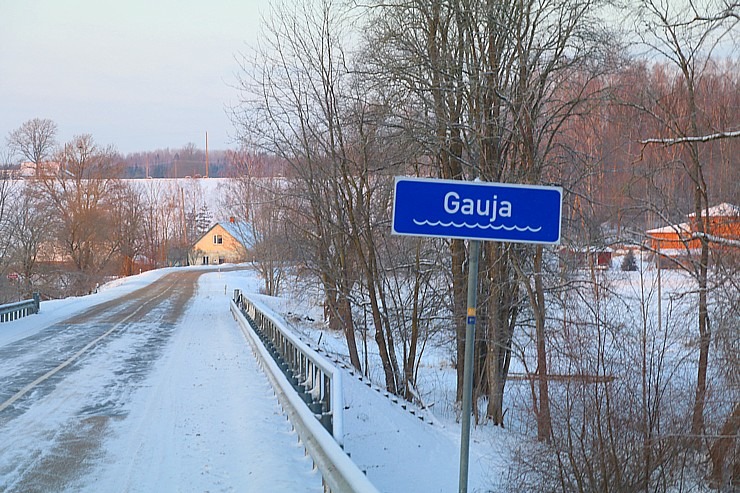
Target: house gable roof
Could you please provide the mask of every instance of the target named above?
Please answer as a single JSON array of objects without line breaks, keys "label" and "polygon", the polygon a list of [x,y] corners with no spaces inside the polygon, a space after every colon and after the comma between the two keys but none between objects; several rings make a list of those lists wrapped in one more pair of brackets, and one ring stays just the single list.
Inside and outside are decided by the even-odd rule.
[{"label": "house gable roof", "polygon": [[[734,218],[735,220],[740,219],[740,207],[729,203],[723,203],[716,206],[703,210],[704,217],[713,218]],[[690,223],[681,223],[653,229],[646,231],[647,235],[656,234],[665,234],[672,233],[677,235],[682,234],[692,234],[692,227]],[[695,213],[687,215],[690,219],[696,217]]]},{"label": "house gable roof", "polygon": [[216,223],[219,225],[246,248],[251,248],[255,245],[254,236],[250,226],[247,222],[241,221],[237,221],[235,222],[224,222]]},{"label": "house gable roof", "polygon": [[218,222],[213,225],[192,244],[197,245],[202,240],[212,234],[215,228],[219,226],[228,234],[234,238],[238,242],[247,249],[253,248],[255,242],[248,223],[241,221],[235,222]]}]

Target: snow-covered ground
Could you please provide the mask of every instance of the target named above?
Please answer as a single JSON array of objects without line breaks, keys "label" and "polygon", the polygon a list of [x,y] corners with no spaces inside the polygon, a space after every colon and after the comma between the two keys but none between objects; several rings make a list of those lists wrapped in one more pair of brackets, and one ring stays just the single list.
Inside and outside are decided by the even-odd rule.
[{"label": "snow-covered ground", "polygon": [[270,386],[261,373],[241,333],[235,329],[223,288],[223,280],[217,273],[200,277],[197,295],[174,330],[171,340],[143,386],[131,397],[130,411],[124,420],[116,425],[114,435],[106,446],[106,460],[86,478],[91,491],[285,491],[322,491],[320,478],[298,443],[295,435],[276,402]]},{"label": "snow-covered ground", "polygon": [[[377,368],[370,370],[371,378],[364,377],[346,364],[342,368],[345,372],[343,379],[345,406],[344,422],[345,434],[345,450],[381,492],[443,492],[458,491],[460,472],[460,429],[454,408],[438,408],[442,413],[437,414],[433,405],[424,410],[390,394],[372,381],[381,382],[382,376]],[[517,437],[500,428],[479,427],[472,430],[471,439],[468,492],[494,492],[505,476],[512,443]],[[348,362],[346,346],[341,334],[325,332],[320,321],[320,308],[304,296],[275,298],[257,294],[252,291],[248,295],[280,314],[297,335],[312,347]],[[452,367],[440,368],[433,365],[422,372],[426,384],[437,389],[435,398],[454,399],[455,371]],[[377,350],[371,347],[369,359],[378,360]],[[435,355],[431,360],[444,359],[445,355]],[[442,396],[448,392],[453,396]],[[438,379],[436,383],[429,380]]]},{"label": "snow-covered ground", "polygon": [[[200,276],[196,295],[175,323],[170,323],[172,303],[165,296],[140,323],[133,318],[112,324],[106,321],[109,310],[87,323],[67,323],[70,316],[162,277],[163,271],[134,277],[100,293],[76,299],[42,303],[41,314],[0,326],[3,336],[0,380],[3,389],[0,402],[0,491],[85,491],[96,492],[241,491],[322,492],[321,480],[285,418],[264,375],[259,370],[250,349],[229,312],[223,277],[216,272]],[[90,332],[110,334],[102,339],[66,366],[47,371],[47,362],[77,350],[68,334],[84,340]],[[25,394],[17,388],[26,374],[47,372],[34,380],[35,387]],[[119,307],[122,311],[134,314],[143,304]]]},{"label": "snow-covered ground", "polygon": [[[258,294],[261,283],[254,271],[191,267],[151,271],[102,286],[98,293],[78,298],[42,302],[41,313],[0,326],[0,491],[159,491],[321,491],[321,479],[304,452],[253,357],[252,350],[228,311],[233,290],[238,288],[285,317],[289,326],[307,343],[345,359],[345,348],[341,336],[323,331],[317,302],[304,292],[275,299]],[[423,410],[395,398],[347,367],[343,367],[345,451],[382,492],[446,492],[458,490],[460,432],[454,401],[454,373],[447,348],[430,348],[418,378],[422,400],[435,406]],[[13,395],[7,384],[20,372],[38,371],[27,366],[40,354],[53,360],[53,352],[44,341],[53,339],[61,347],[72,346],[73,328],[64,321],[95,306],[115,301],[172,273],[201,273],[196,293],[175,325],[164,323],[157,310],[166,311],[167,305],[154,310],[148,320],[132,324],[120,335],[86,353],[43,388],[6,405]],[[506,430],[490,426],[476,426],[472,433],[469,492],[501,491],[511,473],[512,455],[533,433],[527,383],[514,380],[507,387],[511,416]],[[624,273],[615,268],[607,274],[621,321],[629,328],[640,315],[640,286],[648,285],[652,317],[655,313],[655,271]],[[85,463],[76,465],[77,475],[58,489],[25,489],[28,470],[41,470],[56,457],[75,448],[81,450]],[[664,310],[673,312],[671,292],[687,291],[687,276],[677,272],[663,272]],[[679,323],[671,339],[684,342],[690,330]],[[135,304],[121,302],[120,311],[128,313],[139,309]],[[89,330],[107,331],[104,317]],[[514,371],[523,371],[518,361],[512,361]],[[382,383],[382,375],[370,373],[373,380]],[[142,360],[131,369],[129,362]],[[26,400],[34,404],[24,409]]]},{"label": "snow-covered ground", "polygon": [[[80,328],[64,322],[94,306],[136,291],[169,273],[195,270],[191,268],[152,271],[103,286],[99,293],[72,299],[42,302],[40,314],[0,325],[0,383],[0,428],[0,491],[96,491],[116,492],[217,491],[278,492],[321,491],[321,478],[305,454],[252,355],[251,349],[229,313],[229,300],[235,288],[255,294],[260,284],[252,271],[207,271],[199,278],[197,293],[174,325],[163,320],[168,301],[152,310],[145,321],[107,326],[103,314],[89,327]],[[347,371],[345,382],[345,449],[381,492],[446,492],[458,489],[459,428],[446,425],[430,413],[391,399],[386,393]],[[39,372],[35,355],[51,349],[44,344],[72,348],[73,342],[49,342],[86,329],[118,333],[96,345],[25,395],[15,398],[11,383],[25,372]],[[470,491],[483,491],[499,473],[489,440],[475,432],[471,458]],[[139,306],[121,304],[120,311],[135,313]],[[285,300],[271,300],[278,309]]]}]

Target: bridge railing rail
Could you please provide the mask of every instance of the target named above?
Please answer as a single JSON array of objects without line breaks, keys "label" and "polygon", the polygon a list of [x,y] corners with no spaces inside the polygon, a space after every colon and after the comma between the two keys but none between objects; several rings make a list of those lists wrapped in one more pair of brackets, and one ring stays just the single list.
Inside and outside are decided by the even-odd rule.
[{"label": "bridge railing rail", "polygon": [[342,449],[344,436],[343,419],[344,405],[342,391],[342,374],[334,365],[303,342],[290,330],[282,319],[260,304],[248,298],[239,290],[235,290],[231,306],[231,311],[255,350],[257,356],[276,393],[277,397],[310,456],[322,474],[325,487],[330,492],[378,493],[378,491]]},{"label": "bridge railing rail", "polygon": [[40,305],[40,297],[38,293],[33,293],[33,299],[27,300],[1,305],[0,306],[0,323],[12,321],[29,315],[38,313]]}]

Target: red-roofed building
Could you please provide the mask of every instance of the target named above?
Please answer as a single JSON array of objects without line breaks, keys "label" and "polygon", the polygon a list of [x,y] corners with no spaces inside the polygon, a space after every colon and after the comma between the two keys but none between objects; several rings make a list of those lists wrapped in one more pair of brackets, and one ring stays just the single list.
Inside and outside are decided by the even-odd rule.
[{"label": "red-roofed building", "polygon": [[[659,253],[663,256],[676,258],[688,256],[693,253],[698,253],[701,245],[695,214],[689,214],[689,222],[648,230],[646,233],[649,249]],[[708,229],[705,233],[710,241],[710,245],[713,250],[720,250],[724,248],[737,248],[740,244],[740,207],[728,203],[724,203],[704,211],[704,217],[708,218]]]}]

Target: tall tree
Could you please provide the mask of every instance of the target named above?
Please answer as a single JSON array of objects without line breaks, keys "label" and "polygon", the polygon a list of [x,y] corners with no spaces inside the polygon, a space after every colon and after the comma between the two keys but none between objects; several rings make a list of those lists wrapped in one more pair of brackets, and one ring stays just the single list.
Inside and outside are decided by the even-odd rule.
[{"label": "tall tree", "polygon": [[59,167],[54,174],[42,174],[30,183],[38,197],[43,201],[53,220],[56,238],[63,247],[77,273],[72,285],[73,292],[80,293],[92,290],[104,269],[119,250],[120,240],[113,232],[112,212],[120,205],[115,202],[115,191],[120,187],[119,172],[116,155],[111,148],[100,148],[90,135],[82,135],[65,144],[56,156]]},{"label": "tall tree", "polygon": [[170,251],[180,246],[181,230],[181,193],[179,188],[173,183],[156,180],[146,180],[141,191],[142,197],[142,233],[143,239],[142,252],[152,266],[158,267],[167,266],[174,256]]},{"label": "tall tree", "polygon": [[[344,331],[353,366],[361,368],[355,338],[355,326],[350,301],[357,279],[355,253],[348,237],[347,212],[342,203],[343,192],[337,179],[342,162],[337,153],[342,144],[338,126],[339,81],[345,71],[343,47],[336,42],[341,36],[340,20],[335,5],[328,1],[313,2],[309,0],[296,3],[285,2],[273,4],[271,13],[264,26],[263,44],[255,55],[255,61],[245,57],[241,85],[243,104],[233,115],[244,145],[276,155],[289,165],[292,212],[294,231],[303,233],[305,261],[321,281],[325,299],[324,308],[330,327]],[[383,338],[381,348],[387,347]]]},{"label": "tall tree", "polygon": [[15,205],[11,229],[12,246],[10,258],[15,265],[22,278],[24,295],[30,296],[35,287],[35,279],[38,273],[38,256],[42,245],[49,237],[52,231],[51,224],[38,198],[34,195],[31,187],[25,187],[16,194],[14,198]]},{"label": "tall tree", "polygon": [[[16,225],[14,220],[16,213],[14,205],[17,201],[20,191],[17,183],[10,179],[9,171],[3,168],[0,172],[0,231],[3,235],[0,239],[0,274],[5,274],[12,260],[11,252],[13,251],[15,241]],[[2,164],[6,165],[8,164],[4,156]]]},{"label": "tall tree", "polygon": [[[423,110],[398,115],[429,152],[433,165],[421,171],[437,177],[534,184],[560,180],[556,165],[556,137],[564,122],[578,112],[589,91],[589,83],[604,58],[598,48],[607,49],[609,38],[600,30],[595,13],[601,2],[588,0],[499,2],[466,0],[449,2],[395,1],[378,3],[374,49],[377,71]],[[527,283],[530,307],[538,312],[536,319],[544,322],[544,284],[539,281],[542,251],[495,243],[485,245],[482,262],[484,272],[479,303],[483,331],[477,344],[476,391],[489,394],[487,414],[496,425],[503,425],[503,397],[511,356],[511,345],[522,305],[521,282]],[[452,241],[450,254],[453,273],[453,295],[458,346],[457,362],[462,361],[464,325],[464,244]],[[548,436],[545,341],[538,342],[541,379],[542,437]],[[458,365],[458,398],[461,390],[462,365]],[[517,276],[515,265],[528,267]],[[544,338],[544,326],[536,331]]]},{"label": "tall tree", "polygon": [[[244,84],[246,113],[237,116],[237,122],[252,140],[244,142],[278,155],[290,165],[290,179],[284,190],[289,199],[285,201],[293,221],[294,231],[303,231],[303,240],[308,246],[307,263],[321,280],[329,326],[344,331],[353,365],[360,367],[356,339],[356,313],[366,314],[380,356],[387,389],[395,393],[406,392],[414,370],[402,371],[397,339],[400,324],[411,319],[411,327],[420,320],[422,309],[405,318],[393,300],[394,275],[409,277],[408,269],[398,268],[397,260],[387,254],[395,248],[392,241],[386,241],[393,173],[403,163],[413,161],[418,147],[398,139],[388,122],[391,117],[384,88],[367,75],[366,55],[355,49],[358,45],[356,12],[328,0],[294,5],[283,4],[274,10],[256,66],[245,67],[244,73],[251,76]],[[410,344],[402,362],[412,368],[417,362],[417,349]],[[418,333],[412,328],[409,332],[416,338]]]},{"label": "tall tree", "polygon": [[7,136],[7,143],[10,150],[35,165],[35,175],[41,174],[43,162],[47,160],[51,157],[56,146],[57,124],[51,120],[45,119],[35,118],[26,122]]},{"label": "tall tree", "polygon": [[231,172],[233,177],[227,186],[228,193],[224,195],[224,207],[235,220],[236,226],[244,237],[253,239],[253,257],[255,266],[264,282],[264,292],[271,296],[279,296],[282,281],[287,273],[286,266],[290,261],[300,258],[300,248],[292,248],[290,239],[295,237],[287,233],[288,221],[285,216],[287,207],[283,204],[284,196],[281,190],[284,182],[278,178],[260,177],[260,160],[254,155],[246,151],[232,154]]},{"label": "tall tree", "polygon": [[674,66],[680,76],[680,87],[673,89],[682,97],[669,107],[660,99],[654,99],[651,114],[660,124],[659,132],[667,134],[667,138],[643,139],[644,144],[678,145],[681,155],[678,160],[693,189],[692,206],[692,223],[700,243],[698,255],[692,256],[691,271],[698,285],[698,324],[699,341],[696,388],[691,423],[691,434],[698,436],[704,432],[704,411],[706,398],[711,339],[711,334],[708,304],[708,287],[710,248],[710,220],[707,213],[710,203],[710,192],[705,174],[706,159],[702,150],[702,136],[730,129],[717,129],[707,116],[700,93],[701,81],[711,60],[711,56],[720,41],[739,24],[740,6],[735,2],[709,0],[684,4],[659,0],[642,0],[633,5],[635,10],[636,28],[640,41],[649,47]]},{"label": "tall tree", "polygon": [[111,209],[112,237],[113,243],[118,245],[118,253],[120,257],[120,266],[117,275],[128,276],[135,274],[136,257],[143,251],[142,227],[143,221],[143,204],[140,192],[128,184],[122,182],[111,190],[112,194],[111,201],[118,206]]}]

